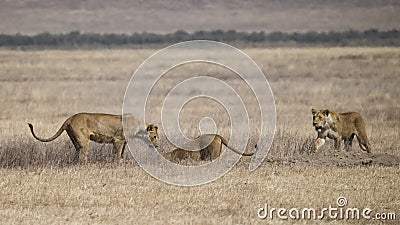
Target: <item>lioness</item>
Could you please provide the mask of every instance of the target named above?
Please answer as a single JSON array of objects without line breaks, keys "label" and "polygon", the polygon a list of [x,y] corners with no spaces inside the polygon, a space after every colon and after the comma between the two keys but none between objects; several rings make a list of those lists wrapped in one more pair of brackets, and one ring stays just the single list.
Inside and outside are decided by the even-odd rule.
[{"label": "lioness", "polygon": [[[234,148],[228,145],[228,142],[221,136],[217,134],[204,134],[185,144],[184,147],[185,149],[178,148],[170,152],[165,153],[165,158],[173,160],[179,160],[190,159],[198,161],[201,160],[213,160],[220,156],[222,149],[222,145],[224,145],[231,150],[238,154],[245,156],[251,156],[255,153],[242,153]],[[199,149],[201,150],[194,151],[184,150],[187,149]]]},{"label": "lioness", "polygon": [[[112,143],[114,155],[122,159],[126,143],[123,131],[122,120],[122,115],[116,115],[96,113],[78,113],[68,118],[54,135],[49,138],[41,138],[37,137],[33,130],[33,125],[28,122],[32,135],[38,140],[44,142],[49,142],[54,140],[61,135],[61,133],[65,130],[70,138],[76,150],[74,161],[77,159],[81,162],[87,162],[88,149],[90,140],[99,143]],[[155,147],[158,147],[158,127],[152,124],[146,125],[131,115],[124,115],[124,118],[134,130],[133,134],[147,133],[152,143]]]},{"label": "lioness", "polygon": [[314,144],[314,151],[316,152],[325,142],[326,137],[334,139],[334,143],[335,149],[340,150],[342,141],[344,141],[344,146],[347,151],[351,149],[354,136],[357,136],[360,148],[365,151],[370,152],[370,146],[367,138],[364,121],[360,114],[356,112],[337,113],[331,110],[320,110],[312,109],[313,121],[313,125],[317,132],[318,132],[318,136]]}]

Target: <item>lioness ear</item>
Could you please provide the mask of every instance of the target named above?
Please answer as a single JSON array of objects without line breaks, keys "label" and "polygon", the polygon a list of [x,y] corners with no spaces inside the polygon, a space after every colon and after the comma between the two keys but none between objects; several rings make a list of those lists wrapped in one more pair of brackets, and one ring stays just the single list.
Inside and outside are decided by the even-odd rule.
[{"label": "lioness ear", "polygon": [[311,111],[314,116],[317,112],[317,110],[313,108]]},{"label": "lioness ear", "polygon": [[327,109],[322,112],[327,116],[329,116],[329,110]]}]

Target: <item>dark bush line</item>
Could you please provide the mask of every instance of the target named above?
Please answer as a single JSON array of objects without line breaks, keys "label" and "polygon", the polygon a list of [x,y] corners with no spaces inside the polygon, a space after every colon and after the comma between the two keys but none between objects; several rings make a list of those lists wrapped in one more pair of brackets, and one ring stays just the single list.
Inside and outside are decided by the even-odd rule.
[{"label": "dark bush line", "polygon": [[53,34],[47,32],[34,35],[14,34],[15,35],[4,34],[0,34],[0,46],[9,47],[36,47],[55,48],[102,47],[113,47],[135,45],[168,44],[191,40],[211,40],[231,43],[238,42],[250,45],[258,44],[273,45],[318,45],[341,46],[400,46],[400,34],[398,30],[382,31],[375,29],[371,29],[363,31],[358,31],[352,30],[341,32],[317,32],[313,31],[302,33],[295,32],[291,33],[279,32],[266,33],[262,31],[260,32],[239,32],[234,30],[222,31],[224,30],[202,31],[198,31],[191,33],[181,30],[167,34],[144,33],[122,34],[114,34],[82,33],[78,31],[74,31],[69,33]]}]

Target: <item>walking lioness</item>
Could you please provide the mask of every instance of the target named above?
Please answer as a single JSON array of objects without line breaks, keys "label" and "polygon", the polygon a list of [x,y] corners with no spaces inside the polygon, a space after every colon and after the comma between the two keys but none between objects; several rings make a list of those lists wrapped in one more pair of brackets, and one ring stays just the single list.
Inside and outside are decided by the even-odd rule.
[{"label": "walking lioness", "polygon": [[325,142],[326,137],[334,140],[335,149],[340,150],[342,141],[344,141],[344,146],[347,151],[351,149],[354,136],[357,136],[360,148],[365,151],[370,152],[371,150],[368,141],[366,133],[364,121],[360,114],[356,112],[337,113],[331,110],[320,110],[312,109],[313,121],[313,125],[317,132],[318,132],[318,136],[314,144],[314,150],[317,151]]},{"label": "walking lioness", "polygon": [[[191,159],[196,161],[203,160],[213,160],[220,156],[222,149],[222,145],[224,145],[231,150],[238,154],[245,156],[251,156],[255,153],[242,153],[234,148],[228,145],[228,142],[221,136],[217,134],[204,134],[187,143],[185,143],[184,147],[185,149],[178,148],[170,152],[164,154],[167,159],[178,161],[187,159]],[[195,151],[190,151],[186,149],[200,149]]]},{"label": "walking lioness", "polygon": [[[121,159],[123,155],[126,144],[126,141],[124,135],[121,115],[116,115],[96,113],[78,113],[68,118],[54,135],[49,138],[41,138],[37,137],[33,130],[33,125],[29,123],[29,125],[32,135],[38,140],[44,142],[49,142],[54,140],[61,135],[64,130],[66,131],[72,142],[76,150],[74,161],[77,159],[81,162],[87,162],[88,149],[90,140],[99,143],[113,143],[113,151],[115,155]],[[131,115],[124,115],[124,120],[129,124],[129,128],[132,129],[135,135],[139,135],[146,132],[150,140],[155,147],[158,147],[158,127],[152,124],[146,125],[142,122]]]}]

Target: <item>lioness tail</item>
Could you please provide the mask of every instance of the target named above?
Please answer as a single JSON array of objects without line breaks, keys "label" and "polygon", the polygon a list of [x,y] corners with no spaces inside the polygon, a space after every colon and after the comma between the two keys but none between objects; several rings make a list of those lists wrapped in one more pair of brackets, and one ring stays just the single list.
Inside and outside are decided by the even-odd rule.
[{"label": "lioness tail", "polygon": [[56,134],[55,133],[52,137],[45,139],[47,138],[41,138],[37,137],[33,130],[33,125],[29,123],[28,124],[29,126],[32,134],[34,138],[40,141],[44,142],[48,142],[52,141],[61,135],[64,130],[64,125],[60,127]]},{"label": "lioness tail", "polygon": [[244,152],[242,153],[236,149],[228,145],[228,142],[221,136],[220,136],[222,144],[223,144],[228,148],[235,152],[235,153],[245,156],[252,156],[254,153],[255,152],[251,153],[246,153]]}]

